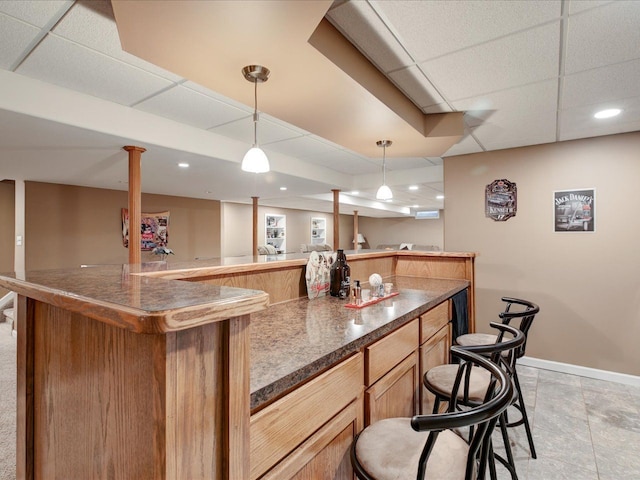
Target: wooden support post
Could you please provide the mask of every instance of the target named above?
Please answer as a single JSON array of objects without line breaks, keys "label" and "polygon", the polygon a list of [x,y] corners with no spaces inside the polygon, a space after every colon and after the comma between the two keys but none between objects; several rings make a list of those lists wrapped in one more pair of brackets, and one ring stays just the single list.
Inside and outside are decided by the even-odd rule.
[{"label": "wooden support post", "polygon": [[354,215],[353,222],[354,226],[353,230],[353,238],[354,250],[358,250],[359,245],[358,240],[359,227],[358,226],[358,211],[354,209]]},{"label": "wooden support post", "polygon": [[129,239],[128,243],[129,249],[129,264],[137,264],[141,262],[141,233],[140,229],[141,221],[141,154],[145,152],[145,148],[134,146],[124,146],[123,149],[129,153],[129,192],[128,201],[129,223]]},{"label": "wooden support post", "polygon": [[339,197],[340,189],[332,189],[333,195],[333,249],[337,251],[340,247],[339,240],[340,239],[339,234]]},{"label": "wooden support post", "polygon": [[253,237],[252,254],[257,257],[258,253],[258,201],[259,197],[254,196],[250,198],[252,198],[253,206],[253,218],[252,222],[253,228]]}]

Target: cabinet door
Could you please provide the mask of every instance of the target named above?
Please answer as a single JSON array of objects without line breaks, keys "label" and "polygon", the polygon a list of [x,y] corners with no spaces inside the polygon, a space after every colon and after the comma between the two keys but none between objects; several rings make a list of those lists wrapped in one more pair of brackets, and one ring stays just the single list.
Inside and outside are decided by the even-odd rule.
[{"label": "cabinet door", "polygon": [[420,414],[427,414],[432,412],[434,397],[423,385],[422,381],[423,377],[428,370],[439,365],[449,363],[449,352],[451,344],[451,326],[448,324],[443,327],[425,343],[421,345],[420,350]]},{"label": "cabinet door", "polygon": [[365,391],[365,426],[385,418],[400,417],[411,417],[417,413],[419,397],[419,377],[418,354],[417,349]]},{"label": "cabinet door", "polygon": [[362,400],[360,397],[349,405],[282,461],[259,480],[352,480],[354,475],[350,459],[350,448],[355,436],[362,428]]}]

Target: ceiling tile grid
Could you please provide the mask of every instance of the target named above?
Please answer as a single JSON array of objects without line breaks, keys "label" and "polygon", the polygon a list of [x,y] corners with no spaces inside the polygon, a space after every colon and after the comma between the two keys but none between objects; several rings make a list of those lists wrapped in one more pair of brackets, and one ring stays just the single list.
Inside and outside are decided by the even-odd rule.
[{"label": "ceiling tile grid", "polygon": [[605,107],[621,99],[640,96],[640,59],[617,64],[604,68],[598,68],[575,74],[566,76],[563,83],[562,110],[585,105],[599,106]]},{"label": "ceiling tile grid", "polygon": [[0,30],[2,33],[2,40],[0,43],[0,68],[7,70],[13,67],[14,64],[20,60],[24,52],[37,37],[40,33],[40,29],[21,21],[0,13]]},{"label": "ceiling tile grid", "polygon": [[526,1],[425,1],[398,0],[394,1],[374,1],[370,2],[378,12],[400,31],[397,35],[405,47],[417,62],[421,63],[472,47],[522,31],[559,18],[561,2],[557,0],[550,0],[542,2]]},{"label": "ceiling tile grid", "polygon": [[2,0],[0,3],[0,11],[37,27],[41,28],[48,24],[52,19],[57,17],[61,11],[67,10],[72,3],[73,5],[73,0],[50,0],[37,2],[21,0]]},{"label": "ceiling tile grid", "polygon": [[[425,113],[463,111],[467,128],[464,137],[442,156],[447,157],[491,150],[640,130],[640,0],[458,1],[365,0],[361,1],[337,1],[326,17],[368,58]],[[250,146],[253,142],[252,105],[244,105],[122,51],[109,0],[50,1],[0,0],[0,69],[10,69],[24,58],[16,73],[144,111],[238,140]],[[328,201],[303,200],[299,195],[327,192],[336,187],[314,179],[271,172],[263,177],[239,174],[239,164],[186,155],[195,168],[172,175],[181,152],[149,146],[145,161],[144,187],[149,192],[243,201],[252,188],[267,203],[267,197],[296,208],[332,209]],[[28,130],[44,140],[36,146],[1,122],[9,114],[0,110],[0,123],[6,130],[1,146],[19,153],[20,162],[11,164],[15,170],[32,165],[39,181],[47,181],[46,168],[34,168],[45,149],[49,163],[71,171],[65,178],[82,185],[126,189],[126,185],[114,184],[127,175],[119,145],[127,140],[71,129],[68,134],[53,133],[68,130],[39,123]],[[258,126],[258,139],[277,165],[280,153],[307,163],[309,173],[319,166],[341,173],[347,184],[377,185],[381,174],[381,156],[366,158],[263,113]],[[408,191],[407,172],[432,166],[442,169],[442,157],[430,158],[388,158],[388,177],[400,179],[392,188],[395,198],[391,205],[414,204],[443,206],[435,197],[443,187],[423,180],[418,191]],[[597,123],[592,116],[597,107],[623,107],[622,116]],[[393,216],[394,212],[377,212],[365,206],[359,208],[362,215]],[[360,197],[374,201],[376,188],[363,188]],[[289,183],[287,193],[278,190],[282,183]],[[344,212],[358,208],[350,204]]]},{"label": "ceiling tile grid", "polygon": [[[264,114],[260,114],[257,132],[257,137],[259,145],[264,146],[278,142],[301,137],[307,133],[275,121]],[[249,145],[253,144],[254,137],[253,114],[249,114],[243,118],[210,129],[212,132],[241,141]]]},{"label": "ceiling tile grid", "polygon": [[135,108],[199,128],[204,129],[211,129],[246,117],[249,112],[247,108],[240,109],[180,85],[176,85],[135,105]]},{"label": "ceiling tile grid", "polygon": [[568,28],[565,67],[565,73],[570,74],[587,70],[624,62],[640,58],[640,2],[636,0],[630,1],[618,1],[570,16],[568,20]]},{"label": "ceiling tile grid", "polygon": [[83,1],[76,2],[63,18],[55,27],[52,32],[61,37],[139,68],[176,83],[183,80],[181,77],[141,59],[122,50],[116,25],[113,19],[113,12],[109,1]]},{"label": "ceiling tile grid", "polygon": [[172,82],[59,37],[49,34],[32,52],[18,68],[15,72],[66,88],[84,93],[123,105],[132,105],[171,85]]},{"label": "ceiling tile grid", "polygon": [[558,77],[559,53],[558,47],[560,28],[560,21],[489,42],[430,61],[425,62],[420,65],[433,83],[450,102],[518,86]]}]

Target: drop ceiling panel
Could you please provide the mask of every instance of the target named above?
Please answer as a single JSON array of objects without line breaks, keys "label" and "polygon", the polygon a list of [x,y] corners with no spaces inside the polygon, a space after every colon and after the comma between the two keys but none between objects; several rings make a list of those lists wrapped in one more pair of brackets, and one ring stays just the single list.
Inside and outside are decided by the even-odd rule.
[{"label": "drop ceiling panel", "polygon": [[[418,106],[424,111],[429,108],[438,105],[443,104],[445,101],[438,92],[428,80],[424,73],[416,66],[415,65],[390,73],[389,76],[400,89]],[[452,111],[450,109],[441,111]]]},{"label": "drop ceiling panel", "polygon": [[560,24],[557,22],[483,44],[422,64],[423,71],[429,76],[436,87],[451,101],[477,96],[486,93],[558,77],[559,53],[558,47]]},{"label": "drop ceiling panel", "polygon": [[[378,11],[400,30],[401,40],[417,62],[422,62],[509,35],[560,17],[561,2],[557,0],[540,2],[528,1],[469,1],[465,2],[449,1],[404,1],[379,1],[371,2]],[[424,41],[427,34],[429,41]]]},{"label": "drop ceiling panel", "polygon": [[59,36],[145,70],[172,81],[176,82],[181,81],[181,77],[141,59],[122,50],[116,25],[113,19],[113,12],[109,1],[77,1],[52,31]]},{"label": "drop ceiling panel", "polygon": [[[500,123],[499,119],[501,112],[509,112],[510,121],[514,121],[512,116],[525,114],[530,116],[536,113],[549,112],[555,112],[557,107],[558,85],[557,79],[537,83],[504,90],[458,101],[452,103],[458,111],[465,111],[465,119],[470,127],[485,122]],[[524,124],[524,122],[516,122],[516,124]],[[505,128],[510,125],[504,124]]]},{"label": "drop ceiling panel", "polygon": [[611,3],[619,0],[591,0],[587,1],[569,1],[569,13],[570,15],[578,13],[587,10]]},{"label": "drop ceiling panel", "polygon": [[43,27],[53,18],[57,16],[58,12],[66,8],[73,3],[71,0],[27,1],[23,0],[4,0],[0,2],[0,11],[9,15],[38,27]]},{"label": "drop ceiling panel", "polygon": [[131,105],[171,85],[169,81],[144,71],[50,34],[38,46],[16,71],[18,73],[45,81],[60,86],[124,105]]},{"label": "drop ceiling panel", "polygon": [[497,112],[487,121],[473,130],[474,135],[487,150],[495,150],[519,146],[523,144],[532,145],[554,142],[556,137],[556,112],[551,110],[539,112],[530,115],[522,112],[510,110],[502,110]]},{"label": "drop ceiling panel", "polygon": [[344,150],[335,150],[319,155],[313,155],[305,157],[306,162],[325,167],[349,175],[355,175],[367,173],[373,173],[381,169],[375,163],[370,160]]},{"label": "drop ceiling panel", "polygon": [[264,146],[265,150],[272,150],[290,156],[298,158],[317,157],[324,155],[331,155],[340,149],[322,141],[316,139],[310,135],[305,136],[283,141],[275,142]]},{"label": "drop ceiling panel", "polygon": [[568,19],[567,49],[565,65],[565,72],[569,74],[616,63],[623,62],[640,58],[640,1],[618,1],[577,15],[573,15]]},{"label": "drop ceiling panel", "polygon": [[[266,148],[269,144],[300,137],[306,133],[296,129],[290,128],[272,120],[266,115],[260,115],[258,130],[258,141],[260,145]],[[253,144],[253,137],[254,131],[252,114],[248,114],[247,116],[241,119],[210,129],[212,132],[244,142],[249,146]]]},{"label": "drop ceiling panel", "polygon": [[397,40],[393,34],[381,20],[377,13],[373,10],[368,2],[346,2],[330,10],[327,16],[335,27],[356,46],[361,46],[360,50],[382,71],[387,72],[415,63]]},{"label": "drop ceiling panel", "polygon": [[204,129],[208,129],[234,121],[247,116],[247,109],[242,110],[187,88],[177,85],[136,105],[135,108],[183,123]]},{"label": "drop ceiling panel", "polygon": [[560,141],[581,138],[588,136],[599,136],[640,130],[640,96],[628,99],[620,100],[615,104],[624,110],[619,116],[607,119],[597,119],[593,118],[594,110],[593,106],[578,107],[561,111],[560,116],[560,122],[561,128],[560,137]]},{"label": "drop ceiling panel", "polygon": [[2,40],[0,43],[0,68],[7,70],[13,67],[16,62],[20,59],[27,48],[40,32],[38,28],[4,15],[0,14],[0,30],[2,33]]},{"label": "drop ceiling panel", "polygon": [[566,76],[563,85],[562,103],[561,107],[563,110],[586,105],[593,105],[594,109],[599,106],[620,99],[636,97],[640,95],[640,59],[624,63],[613,65],[606,68],[599,68],[576,74]]}]

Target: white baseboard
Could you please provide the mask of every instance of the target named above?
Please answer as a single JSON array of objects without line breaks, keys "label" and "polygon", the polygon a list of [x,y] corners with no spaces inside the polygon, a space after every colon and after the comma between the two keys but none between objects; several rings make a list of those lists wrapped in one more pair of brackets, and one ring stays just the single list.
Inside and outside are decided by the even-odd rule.
[{"label": "white baseboard", "polygon": [[532,367],[591,378],[619,383],[636,386],[640,386],[640,376],[637,376],[575,365],[524,356],[518,360],[518,364]]}]

